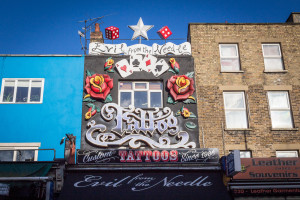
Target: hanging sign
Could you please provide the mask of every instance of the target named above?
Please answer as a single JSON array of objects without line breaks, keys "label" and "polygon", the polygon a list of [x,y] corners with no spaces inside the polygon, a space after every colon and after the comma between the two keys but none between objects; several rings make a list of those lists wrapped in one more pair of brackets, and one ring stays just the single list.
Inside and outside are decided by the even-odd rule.
[{"label": "hanging sign", "polygon": [[81,150],[77,150],[77,163],[80,164],[119,163],[181,163],[196,163],[207,164],[218,163],[219,159],[219,152],[217,148],[208,148],[204,149],[154,149],[156,150],[146,149],[133,150],[127,149],[118,149],[96,150],[87,150],[89,151]]},{"label": "hanging sign", "polygon": [[234,150],[227,156],[226,157],[226,174],[228,177],[232,177],[233,176],[239,172],[241,171],[241,167],[240,152],[239,150]]},{"label": "hanging sign", "polygon": [[89,44],[89,54],[91,55],[112,54],[118,55],[119,54],[129,55],[140,54],[147,55],[145,54],[160,55],[165,55],[169,54],[178,55],[191,55],[191,45],[189,42],[185,42],[179,45],[169,42],[165,44],[161,45],[154,43],[151,48],[151,46],[149,46],[142,44],[138,44],[130,46],[127,46],[126,43],[116,44],[106,44],[97,42],[93,42]]}]

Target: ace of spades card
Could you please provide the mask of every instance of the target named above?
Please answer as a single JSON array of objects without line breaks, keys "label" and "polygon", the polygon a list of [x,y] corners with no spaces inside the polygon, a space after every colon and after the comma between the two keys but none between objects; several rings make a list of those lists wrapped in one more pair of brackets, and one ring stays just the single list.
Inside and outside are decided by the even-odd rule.
[{"label": "ace of spades card", "polygon": [[164,73],[165,72],[169,69],[169,66],[164,59],[160,59],[155,65],[154,69],[152,70],[152,74],[153,73],[155,77],[157,77]]},{"label": "ace of spades card", "polygon": [[124,78],[132,74],[133,72],[133,71],[132,67],[131,67],[126,59],[123,59],[121,60],[115,64],[115,66],[117,69],[120,75]]},{"label": "ace of spades card", "polygon": [[131,55],[130,58],[130,64],[132,68],[133,71],[141,71],[141,67],[140,66],[143,59],[142,55]]},{"label": "ace of spades card", "polygon": [[149,54],[148,55],[147,53],[142,61],[141,66],[140,66],[142,70],[143,70],[147,72],[152,72],[155,66],[157,59],[156,57]]}]

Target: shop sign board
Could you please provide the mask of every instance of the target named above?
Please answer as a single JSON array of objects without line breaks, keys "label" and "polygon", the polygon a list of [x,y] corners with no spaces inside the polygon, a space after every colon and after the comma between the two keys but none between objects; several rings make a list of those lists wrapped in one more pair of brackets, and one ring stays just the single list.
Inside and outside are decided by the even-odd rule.
[{"label": "shop sign board", "polygon": [[259,180],[266,179],[299,179],[300,177],[300,159],[298,158],[242,158],[241,161],[242,167],[242,171],[233,177],[235,179],[255,179]]},{"label": "shop sign board", "polygon": [[278,195],[282,196],[299,195],[300,195],[300,188],[267,188],[263,189],[259,188],[261,189],[235,189],[231,190],[232,195],[235,196],[270,196],[270,195],[274,196]]},{"label": "shop sign board", "polygon": [[77,150],[77,163],[80,164],[121,163],[157,163],[182,163],[196,163],[207,164],[218,163],[219,159],[219,152],[217,148],[208,148],[204,149],[140,149],[136,150],[128,149],[115,149],[93,150]]},{"label": "shop sign board", "polygon": [[218,171],[208,171],[178,170],[162,170],[164,171],[154,170],[141,171],[131,170],[127,171],[125,170],[97,171],[88,170],[84,171],[75,171],[69,172],[66,176],[63,189],[59,197],[59,200],[68,199],[87,199],[91,200],[96,199],[129,199],[133,200],[174,199],[178,200],[215,199],[227,200],[231,199],[230,195],[227,191],[222,181],[222,174]]}]

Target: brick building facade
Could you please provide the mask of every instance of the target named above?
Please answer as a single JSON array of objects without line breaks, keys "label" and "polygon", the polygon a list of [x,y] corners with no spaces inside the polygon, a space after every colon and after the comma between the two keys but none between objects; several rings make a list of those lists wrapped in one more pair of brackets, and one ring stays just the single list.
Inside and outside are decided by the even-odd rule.
[{"label": "brick building facade", "polygon": [[[300,146],[300,136],[299,132],[300,120],[300,25],[296,20],[300,13],[292,13],[287,23],[234,24],[228,23],[189,23],[188,35],[192,48],[192,54],[194,58],[198,101],[199,131],[200,147],[212,147],[219,148],[221,155],[226,154],[231,150],[235,149],[252,151],[252,157],[276,157],[276,151],[282,150],[299,152]],[[232,108],[226,108],[229,112],[234,110],[246,113],[246,125],[241,125],[242,118],[238,114],[234,116],[229,113],[225,114],[224,101],[225,95],[236,95],[243,97],[244,105],[237,108],[232,104]],[[236,51],[231,57],[229,51]],[[290,121],[286,125],[283,121]],[[226,114],[228,121],[226,125]],[[269,102],[272,102],[271,109]]]}]

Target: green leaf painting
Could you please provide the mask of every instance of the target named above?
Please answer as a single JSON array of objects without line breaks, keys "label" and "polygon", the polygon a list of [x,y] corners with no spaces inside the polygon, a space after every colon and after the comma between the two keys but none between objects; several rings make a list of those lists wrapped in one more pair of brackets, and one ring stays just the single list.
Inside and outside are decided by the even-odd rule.
[{"label": "green leaf painting", "polygon": [[194,129],[198,126],[193,122],[189,121],[185,123],[186,128],[190,129]]},{"label": "green leaf painting", "polygon": [[172,104],[176,104],[177,102],[178,101],[174,101],[174,99],[170,96],[168,96],[168,98],[167,103]]},{"label": "green leaf painting", "polygon": [[188,76],[189,78],[193,78],[194,74],[194,72],[189,72],[185,75]]},{"label": "green leaf painting", "polygon": [[82,102],[94,102],[97,101],[91,98],[86,98],[82,100],[84,101]]},{"label": "green leaf painting", "polygon": [[197,102],[195,100],[191,99],[187,99],[183,101],[183,103],[190,104],[195,104]]},{"label": "green leaf painting", "polygon": [[112,98],[110,93],[109,96],[108,94],[105,100],[104,103],[112,102]]}]

